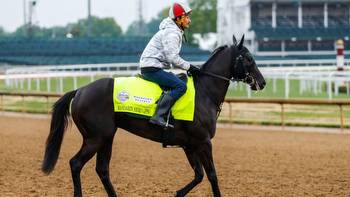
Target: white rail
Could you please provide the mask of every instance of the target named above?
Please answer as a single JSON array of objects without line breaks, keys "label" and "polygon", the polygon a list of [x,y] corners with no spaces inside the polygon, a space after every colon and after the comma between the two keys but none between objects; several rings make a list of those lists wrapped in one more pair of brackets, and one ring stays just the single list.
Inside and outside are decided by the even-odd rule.
[{"label": "white rail", "polygon": [[[112,64],[96,64],[74,65],[68,65],[46,66],[15,66],[15,68],[7,69],[5,74],[20,74],[37,73],[41,73],[61,71],[71,72],[74,71],[116,71],[135,70],[139,70],[139,63],[114,63]],[[331,67],[336,65],[336,59],[332,60],[333,59],[321,59],[317,60],[260,60],[255,63],[261,67],[292,67],[300,67],[296,69],[304,70],[308,70],[310,66],[325,67]],[[345,59],[345,66],[350,66],[350,59]],[[197,65],[202,65],[204,62],[191,62],[192,64]]]},{"label": "white rail", "polygon": [[[285,98],[289,98],[291,85],[289,80],[299,80],[299,90],[300,94],[307,91],[311,91],[316,95],[323,91],[322,88],[322,84],[327,84],[327,90],[328,98],[330,99],[339,94],[339,87],[345,84],[347,89],[347,93],[349,94],[350,70],[350,66],[345,66],[345,71],[339,72],[336,71],[336,60],[280,60],[270,61],[258,61],[257,65],[275,65],[278,63],[284,65],[302,65],[304,66],[262,67],[260,69],[266,78],[272,80],[273,92],[277,91],[276,79],[284,80],[284,84]],[[78,88],[77,83],[78,77],[90,77],[91,82],[99,76],[105,76],[109,77],[118,76],[131,76],[136,75],[139,71],[138,63],[119,63],[117,64],[100,64],[78,65],[52,66],[19,67],[6,70],[5,75],[0,75],[0,80],[5,80],[5,84],[9,87],[15,87],[24,90],[24,84],[27,84],[27,89],[28,91],[32,90],[32,80],[36,80],[36,90],[41,92],[40,81],[42,80],[46,80],[46,91],[51,92],[51,81],[55,78],[58,82],[57,92],[62,93],[64,88],[63,78],[70,78],[73,80],[74,88]],[[251,97],[251,92],[249,88],[247,88],[247,93],[248,97]],[[200,65],[204,62],[192,62],[192,64]],[[350,65],[350,60],[346,60],[347,64]],[[319,65],[317,66],[305,66],[306,64],[311,65]]]}]

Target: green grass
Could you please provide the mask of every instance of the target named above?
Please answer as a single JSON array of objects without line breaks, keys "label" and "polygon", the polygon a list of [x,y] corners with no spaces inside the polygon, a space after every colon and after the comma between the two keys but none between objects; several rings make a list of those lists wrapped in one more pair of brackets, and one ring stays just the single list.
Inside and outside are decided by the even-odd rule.
[{"label": "green grass", "polygon": [[[230,109],[228,104],[223,104],[222,112],[219,121],[249,124],[270,125],[282,125],[281,114],[281,108],[279,104],[257,104],[235,103],[231,103],[231,115],[229,112]],[[284,125],[301,126],[311,126],[334,127],[340,127],[340,113],[339,106],[329,105],[285,105],[284,120]],[[343,106],[343,122],[344,126],[350,128],[350,106]]]},{"label": "green grass", "polygon": [[[339,106],[317,105],[285,105],[285,125],[300,126],[311,126],[334,127],[339,127]],[[280,105],[252,104],[243,105],[235,102],[232,112],[234,119],[229,121],[228,117],[227,106],[223,105],[223,111],[219,120],[223,122],[233,121],[235,123],[269,125],[281,125],[280,116]],[[6,111],[21,111],[35,113],[47,113],[56,99],[50,99],[48,104],[45,98],[25,98],[24,101],[19,97],[15,98],[5,98],[3,103]],[[284,86],[285,80],[277,80],[276,84],[277,86],[275,94],[273,91],[272,80],[267,80],[267,85],[264,90],[256,92],[252,92],[251,98],[285,98]],[[299,81],[295,80],[290,80],[290,91],[289,98],[306,98],[329,99],[325,90],[326,84],[323,85],[323,92],[316,95],[312,92],[306,92],[299,95]],[[232,84],[227,93],[227,97],[247,97],[247,89],[245,84],[239,84],[235,89]],[[18,88],[12,87],[13,88],[6,87],[3,80],[0,83],[0,91],[19,92],[28,92],[28,80],[23,81],[23,88],[18,84]],[[38,91],[36,86],[37,80],[31,80],[31,92],[47,92],[47,83],[45,78],[40,81],[40,90]],[[74,89],[73,78],[63,78],[64,88],[64,93]],[[343,113],[345,126],[350,128],[350,107],[344,107]],[[50,88],[52,93],[59,92],[59,79],[52,79]],[[77,86],[80,87],[90,83],[90,77],[79,77],[77,80]],[[336,99],[346,99],[350,97],[345,93],[341,93],[337,96],[332,97]]]},{"label": "green grass", "polygon": [[[276,80],[276,91],[274,94],[273,89],[273,83],[271,79],[266,80],[267,84],[263,91],[258,91],[256,92],[252,91],[251,96],[253,98],[285,98],[285,80]],[[326,84],[325,82],[322,86],[322,92],[315,95],[312,91],[302,93],[301,95],[299,92],[299,80],[290,80],[289,86],[290,90],[289,94],[289,98],[311,98],[324,99],[328,99],[328,94],[326,90]],[[236,89],[231,83],[231,85],[227,93],[227,97],[246,97],[248,96],[246,86],[245,84],[240,83]],[[350,95],[345,94],[340,92],[338,96],[332,95],[334,99],[345,99],[350,98]]]},{"label": "green grass", "polygon": [[[37,86],[37,80],[34,80],[36,79],[30,81],[30,86],[28,80],[23,80],[23,86],[19,81],[17,87],[13,83],[13,87],[6,87],[5,84],[4,80],[0,80],[0,91],[10,92],[48,92],[53,93],[60,92],[59,87],[60,83],[60,79],[58,79],[54,78],[50,80],[49,88],[48,89],[48,84],[46,79],[43,79],[39,80],[39,86]],[[69,77],[70,78],[63,78],[62,83],[63,81],[63,92],[65,92],[70,91],[74,89],[74,82],[73,78]],[[83,86],[86,85],[91,82],[91,81],[90,77],[77,77],[77,86],[78,88]],[[95,77],[94,80],[96,80],[102,78],[102,76],[98,76],[100,77]],[[31,90],[29,91],[29,86]],[[40,89],[37,88],[40,87]]]},{"label": "green grass", "polygon": [[39,113],[48,113],[51,109],[51,107],[56,100],[57,99],[51,98],[47,101],[46,98],[34,97],[25,97],[25,98],[10,96],[5,96],[2,102],[3,110],[8,111],[20,112]]}]

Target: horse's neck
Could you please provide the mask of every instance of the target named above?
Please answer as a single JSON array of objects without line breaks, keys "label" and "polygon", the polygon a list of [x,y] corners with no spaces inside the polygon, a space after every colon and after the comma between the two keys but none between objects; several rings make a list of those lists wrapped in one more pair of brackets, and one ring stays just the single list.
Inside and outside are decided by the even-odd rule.
[{"label": "horse's neck", "polygon": [[198,90],[201,94],[201,95],[209,99],[217,106],[219,106],[224,100],[229,86],[229,82],[224,80],[215,78],[208,76],[201,76],[198,80],[198,86],[197,92]]},{"label": "horse's neck", "polygon": [[[197,84],[198,82],[198,90],[203,96],[207,97],[213,101],[211,102],[214,102],[216,106],[218,106],[224,101],[229,85],[229,81],[203,74],[198,78]],[[208,72],[228,78],[230,78],[229,74],[230,72],[230,64],[231,66],[230,59],[232,57],[227,57],[221,61],[215,61],[210,65],[206,65],[208,66],[204,68],[204,71]],[[219,69],[216,68],[221,68]]]}]

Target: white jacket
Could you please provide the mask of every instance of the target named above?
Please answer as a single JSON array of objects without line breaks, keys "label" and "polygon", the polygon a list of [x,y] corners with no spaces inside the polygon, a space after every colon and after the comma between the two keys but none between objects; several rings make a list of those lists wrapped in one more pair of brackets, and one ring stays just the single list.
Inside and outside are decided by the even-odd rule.
[{"label": "white jacket", "polygon": [[140,60],[140,67],[147,67],[170,68],[172,64],[172,66],[181,68],[185,70],[188,70],[190,66],[190,63],[181,58],[179,54],[182,44],[182,40],[183,32],[176,24],[171,18],[166,18],[160,23],[159,30],[152,38],[147,45],[142,54]]}]

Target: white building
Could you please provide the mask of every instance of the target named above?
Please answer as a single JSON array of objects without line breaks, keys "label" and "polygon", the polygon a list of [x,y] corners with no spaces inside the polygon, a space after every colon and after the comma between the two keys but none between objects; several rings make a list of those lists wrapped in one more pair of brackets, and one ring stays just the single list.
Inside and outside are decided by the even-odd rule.
[{"label": "white building", "polygon": [[217,5],[218,16],[217,21],[218,45],[227,44],[232,43],[232,34],[238,39],[245,33],[246,45],[254,52],[262,54],[276,54],[284,56],[291,54],[298,54],[302,55],[306,52],[324,54],[333,54],[335,49],[334,43],[336,39],[341,39],[345,40],[346,50],[349,50],[350,43],[349,39],[350,33],[350,0],[218,0],[218,7]]}]

